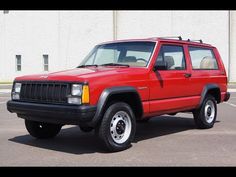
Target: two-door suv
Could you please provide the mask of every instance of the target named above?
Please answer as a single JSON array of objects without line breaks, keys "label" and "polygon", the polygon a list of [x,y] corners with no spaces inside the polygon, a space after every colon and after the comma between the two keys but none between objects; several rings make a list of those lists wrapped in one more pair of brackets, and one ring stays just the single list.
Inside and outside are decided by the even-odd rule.
[{"label": "two-door suv", "polygon": [[82,131],[88,132],[94,129],[110,152],[111,151],[119,151],[128,148],[134,138],[136,129],[136,122],[148,120],[152,117],[164,114],[169,114],[173,115],[179,112],[192,112],[197,128],[205,129],[213,127],[217,114],[217,104],[228,100],[231,95],[227,91],[227,78],[225,69],[219,53],[216,47],[199,41],[183,40],[180,36],[179,39],[169,38],[153,38],[143,39],[121,40],[103,43],[96,46],[81,63],[77,68],[63,71],[46,74],[32,75],[17,77],[14,82],[11,94],[12,98],[7,104],[7,108],[10,112],[17,113],[18,117],[25,119],[25,126],[31,136],[38,138],[51,138],[57,135],[63,125],[78,125]]}]

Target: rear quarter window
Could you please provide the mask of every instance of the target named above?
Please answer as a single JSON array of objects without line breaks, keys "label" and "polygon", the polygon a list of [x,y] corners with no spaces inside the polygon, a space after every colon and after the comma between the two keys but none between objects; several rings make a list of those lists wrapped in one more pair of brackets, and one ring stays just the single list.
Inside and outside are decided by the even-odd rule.
[{"label": "rear quarter window", "polygon": [[218,66],[216,58],[212,49],[197,47],[188,47],[190,55],[191,62],[192,64],[192,68],[195,70],[217,70],[218,68]]}]

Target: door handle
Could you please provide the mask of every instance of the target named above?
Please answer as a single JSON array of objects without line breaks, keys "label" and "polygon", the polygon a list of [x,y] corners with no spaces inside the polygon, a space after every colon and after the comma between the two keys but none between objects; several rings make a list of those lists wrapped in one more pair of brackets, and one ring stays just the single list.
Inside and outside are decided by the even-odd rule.
[{"label": "door handle", "polygon": [[191,77],[191,73],[186,73],[185,72],[184,77],[187,78]]}]

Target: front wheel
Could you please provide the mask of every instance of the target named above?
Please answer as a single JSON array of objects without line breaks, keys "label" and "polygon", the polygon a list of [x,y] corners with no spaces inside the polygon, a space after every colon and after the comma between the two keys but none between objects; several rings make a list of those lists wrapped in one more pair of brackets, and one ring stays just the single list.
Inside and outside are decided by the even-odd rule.
[{"label": "front wheel", "polygon": [[55,137],[60,131],[62,126],[58,124],[45,123],[41,122],[33,121],[29,120],[25,120],[25,124],[26,128],[30,135],[36,138],[41,139],[46,139]]},{"label": "front wheel", "polygon": [[197,127],[197,128],[204,129],[212,128],[214,125],[216,119],[217,113],[217,108],[216,101],[214,97],[210,95],[208,95],[204,100],[200,108],[196,110],[193,112],[195,123]]},{"label": "front wheel", "polygon": [[100,137],[104,143],[108,150],[115,152],[116,151],[120,151],[126,149],[130,146],[135,134],[136,128],[136,122],[134,114],[130,106],[127,104],[123,102],[118,102],[109,106],[104,115],[99,128],[98,132]]}]

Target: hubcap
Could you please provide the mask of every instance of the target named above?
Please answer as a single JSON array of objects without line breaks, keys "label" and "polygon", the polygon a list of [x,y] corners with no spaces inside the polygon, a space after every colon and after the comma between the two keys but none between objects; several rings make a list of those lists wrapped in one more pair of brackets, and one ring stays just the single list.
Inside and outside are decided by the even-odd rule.
[{"label": "hubcap", "polygon": [[212,123],[213,119],[214,121],[215,113],[215,106],[213,101],[212,100],[208,100],[205,106],[205,108],[204,112],[206,120],[208,123]]},{"label": "hubcap", "polygon": [[129,138],[131,131],[131,122],[130,117],[127,113],[123,111],[118,111],[113,117],[110,124],[110,133],[112,138],[115,142],[119,144],[123,143]]}]

